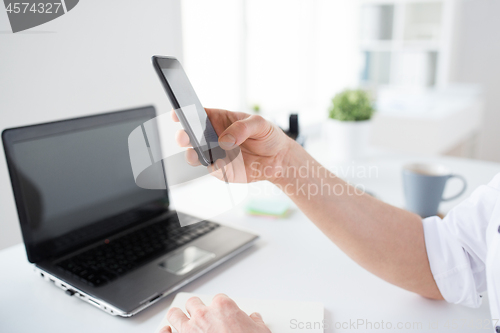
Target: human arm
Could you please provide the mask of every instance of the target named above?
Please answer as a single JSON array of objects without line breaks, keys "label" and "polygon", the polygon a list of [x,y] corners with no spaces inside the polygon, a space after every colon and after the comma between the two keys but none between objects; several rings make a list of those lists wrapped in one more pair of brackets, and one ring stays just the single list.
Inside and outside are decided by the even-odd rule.
[{"label": "human arm", "polygon": [[[207,109],[207,113],[220,138],[219,142],[222,148],[229,149],[239,146],[242,152],[245,166],[247,182],[267,180],[280,187],[317,226],[324,233],[348,255],[359,264],[376,275],[391,283],[429,298],[442,299],[431,272],[426,251],[422,222],[419,216],[387,204],[364,193],[357,193],[353,187],[331,173],[318,163],[299,145],[288,137],[278,128],[261,117],[215,109]],[[189,146],[189,138],[182,130],[177,136],[178,143],[182,146]],[[187,150],[186,157],[189,163],[194,165],[198,164],[197,155],[193,150]],[[312,195],[311,188],[330,188],[331,192]],[[301,175],[292,171],[301,169],[308,171]],[[237,175],[233,174],[230,178],[235,179]]]},{"label": "human arm", "polygon": [[[421,218],[417,215],[383,202],[353,187],[321,166],[303,149],[296,143],[291,140],[289,152],[283,166],[285,173],[274,182],[286,193],[320,230],[342,250],[362,267],[390,283],[432,299],[443,299],[434,280],[428,261]],[[293,169],[307,170],[307,174],[293,173]]]}]

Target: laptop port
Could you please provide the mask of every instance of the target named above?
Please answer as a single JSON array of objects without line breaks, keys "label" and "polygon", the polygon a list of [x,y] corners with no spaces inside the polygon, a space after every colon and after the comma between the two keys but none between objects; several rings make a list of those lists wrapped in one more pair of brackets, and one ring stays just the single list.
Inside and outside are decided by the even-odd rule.
[{"label": "laptop port", "polygon": [[66,289],[68,290],[65,290],[65,293],[70,296],[73,296],[75,293],[76,292],[70,289]]},{"label": "laptop port", "polygon": [[161,294],[158,295],[154,297],[150,300],[149,299],[149,303],[151,303],[155,301],[161,297],[163,295]]},{"label": "laptop port", "polygon": [[45,278],[44,277],[44,273],[40,273],[41,277]]},{"label": "laptop port", "polygon": [[88,301],[94,305],[97,305],[95,306],[100,307],[100,304],[97,302],[89,298]]}]

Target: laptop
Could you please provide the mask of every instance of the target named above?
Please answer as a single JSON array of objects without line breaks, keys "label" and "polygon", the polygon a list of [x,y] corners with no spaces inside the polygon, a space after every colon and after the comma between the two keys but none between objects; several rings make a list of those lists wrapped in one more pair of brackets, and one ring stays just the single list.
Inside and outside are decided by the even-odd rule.
[{"label": "laptop", "polygon": [[134,315],[218,265],[248,248],[257,240],[258,236],[210,221],[204,221],[181,227],[176,211],[169,209],[168,190],[147,190],[135,185],[128,148],[128,136],[137,127],[156,116],[154,106],[147,106],[128,110],[4,130],[2,136],[6,157],[28,260],[34,264],[35,272],[67,293],[91,304],[112,315],[127,317]]}]

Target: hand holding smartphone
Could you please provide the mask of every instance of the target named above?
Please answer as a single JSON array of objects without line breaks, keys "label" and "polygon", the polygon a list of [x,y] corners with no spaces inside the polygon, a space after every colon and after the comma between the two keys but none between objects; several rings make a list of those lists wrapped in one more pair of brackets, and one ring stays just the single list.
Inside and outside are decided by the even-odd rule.
[{"label": "hand holding smartphone", "polygon": [[215,163],[218,159],[224,159],[227,153],[218,145],[218,136],[213,127],[186,74],[178,60],[174,57],[156,56],[152,56],[152,63],[161,81],[179,120],[184,129],[188,135],[191,143],[198,156],[199,160],[202,165],[208,166]]}]

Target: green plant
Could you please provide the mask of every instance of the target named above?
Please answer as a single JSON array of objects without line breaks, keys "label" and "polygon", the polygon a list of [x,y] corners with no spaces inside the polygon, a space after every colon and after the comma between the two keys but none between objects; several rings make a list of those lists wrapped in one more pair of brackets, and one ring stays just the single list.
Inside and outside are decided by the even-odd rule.
[{"label": "green plant", "polygon": [[252,106],[252,110],[257,114],[260,113],[261,109],[259,104],[255,104]]},{"label": "green plant", "polygon": [[329,118],[330,118],[342,121],[361,121],[370,119],[375,111],[370,100],[368,93],[362,90],[353,90],[347,89],[337,94],[332,100],[332,104],[329,109]]}]

